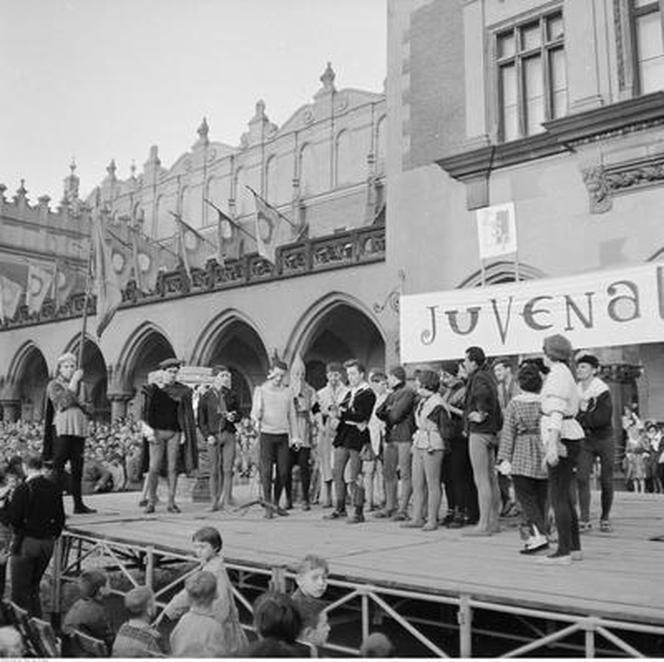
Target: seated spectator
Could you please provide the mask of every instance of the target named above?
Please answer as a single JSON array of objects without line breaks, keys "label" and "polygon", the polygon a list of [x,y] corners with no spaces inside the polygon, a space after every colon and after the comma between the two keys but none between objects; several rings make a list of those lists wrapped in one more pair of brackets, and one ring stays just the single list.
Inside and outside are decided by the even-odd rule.
[{"label": "seated spectator", "polygon": [[206,571],[200,571],[187,579],[185,586],[190,602],[190,609],[180,620],[170,635],[171,655],[175,657],[225,657],[227,653],[227,648],[222,625],[215,617],[213,606],[214,601],[217,595],[217,579],[213,573]]},{"label": "seated spectator", "polygon": [[296,603],[305,602],[311,599],[320,599],[324,594],[327,588],[328,577],[329,573],[329,567],[325,559],[319,556],[312,554],[308,554],[300,563],[296,572],[296,580],[297,588],[292,596]]},{"label": "seated spectator", "polygon": [[259,639],[250,644],[244,651],[243,657],[311,657],[311,652],[308,646],[297,642],[302,629],[302,620],[299,610],[291,597],[282,593],[269,592],[259,596],[254,605],[254,627]]},{"label": "seated spectator", "polygon": [[129,613],[130,617],[120,628],[113,644],[112,657],[135,658],[148,657],[152,654],[162,654],[159,632],[151,627],[151,621],[156,612],[154,593],[147,587],[137,587],[125,594],[124,603],[125,607]]},{"label": "seated spectator", "polygon": [[362,645],[360,651],[360,657],[365,658],[386,658],[395,657],[395,652],[393,644],[387,636],[381,633],[371,633],[365,640]]},{"label": "seated spectator", "polygon": [[126,482],[126,477],[124,465],[121,457],[118,453],[114,453],[111,457],[108,463],[107,468],[112,477],[113,484],[112,491],[121,491],[125,489]]},{"label": "seated spectator", "polygon": [[113,484],[113,479],[109,470],[97,459],[92,451],[86,451],[83,469],[82,486],[82,492],[84,495],[111,491]]},{"label": "seated spectator", "polygon": [[75,602],[67,613],[63,625],[63,632],[70,634],[74,630],[78,630],[97,639],[104,641],[110,651],[114,638],[113,633],[104,603],[104,598],[109,592],[108,576],[101,570],[84,570],[79,577],[78,585],[81,597]]},{"label": "seated spectator", "polygon": [[0,657],[5,658],[21,658],[24,654],[24,647],[22,638],[17,629],[12,626],[0,627]]}]

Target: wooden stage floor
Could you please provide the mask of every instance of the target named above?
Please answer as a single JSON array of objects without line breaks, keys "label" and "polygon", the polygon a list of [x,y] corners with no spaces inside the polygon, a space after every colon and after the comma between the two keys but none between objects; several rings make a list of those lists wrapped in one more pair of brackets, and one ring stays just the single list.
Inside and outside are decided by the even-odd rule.
[{"label": "wooden stage floor", "polygon": [[[369,519],[366,523],[351,526],[342,521],[323,521],[321,507],[314,506],[309,513],[296,509],[288,516],[265,521],[260,506],[253,506],[244,513],[206,513],[204,504],[179,501],[183,514],[171,515],[161,503],[154,515],[145,515],[137,506],[137,492],[90,496],[85,500],[100,512],[91,515],[67,517],[70,530],[97,537],[188,552],[192,533],[201,526],[214,525],[222,532],[226,560],[265,567],[284,564],[293,567],[306,553],[316,553],[329,561],[332,576],[349,581],[456,596],[462,593],[490,602],[646,623],[664,625],[664,543],[648,540],[654,536],[664,536],[664,496],[616,493],[613,516],[614,533],[604,534],[594,531],[582,535],[584,560],[568,566],[542,566],[535,558],[519,555],[520,541],[514,527],[488,538],[464,538],[461,530],[440,529],[432,533],[400,528],[397,523]],[[234,490],[238,504],[249,499],[248,486],[239,486]],[[597,523],[598,493],[593,493],[593,517]]]}]

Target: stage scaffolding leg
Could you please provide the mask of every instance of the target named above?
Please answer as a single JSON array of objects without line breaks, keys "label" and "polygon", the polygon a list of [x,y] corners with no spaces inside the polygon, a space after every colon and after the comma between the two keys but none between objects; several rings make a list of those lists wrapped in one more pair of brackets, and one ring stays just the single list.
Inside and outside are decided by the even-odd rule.
[{"label": "stage scaffolding leg", "polygon": [[470,658],[472,654],[472,610],[470,604],[470,600],[469,596],[461,593],[460,597],[459,608],[457,617],[459,626],[460,648],[459,656],[463,658]]},{"label": "stage scaffolding leg", "polygon": [[155,555],[153,546],[148,546],[146,551],[145,570],[145,582],[146,586],[152,590],[154,590],[154,577]]},{"label": "stage scaffolding leg", "polygon": [[364,642],[369,635],[369,621],[370,617],[369,608],[369,596],[364,592],[361,597],[362,621],[362,641]]},{"label": "stage scaffolding leg", "polygon": [[51,604],[52,609],[51,616],[51,623],[56,630],[59,630],[61,622],[61,606],[62,584],[63,552],[64,546],[62,537],[58,537],[55,541],[53,555],[52,599]]},{"label": "stage scaffolding leg", "polygon": [[595,648],[595,623],[590,622],[585,625],[585,658],[594,658],[596,653]]}]

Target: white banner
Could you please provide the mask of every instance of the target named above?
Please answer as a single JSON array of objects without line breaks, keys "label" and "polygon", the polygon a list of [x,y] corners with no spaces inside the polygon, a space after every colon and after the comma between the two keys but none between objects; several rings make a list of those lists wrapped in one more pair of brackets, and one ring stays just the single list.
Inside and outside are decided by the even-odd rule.
[{"label": "white banner", "polygon": [[517,253],[517,234],[516,227],[515,206],[513,202],[509,202],[478,209],[476,214],[480,260],[493,258]]},{"label": "white banner", "polygon": [[575,348],[600,347],[664,341],[664,265],[655,263],[626,269],[579,274],[567,277],[402,296],[400,300],[400,344],[402,361],[408,363],[462,358],[466,349],[474,345],[481,346],[490,356],[540,352],[544,337],[558,332],[567,336]]}]

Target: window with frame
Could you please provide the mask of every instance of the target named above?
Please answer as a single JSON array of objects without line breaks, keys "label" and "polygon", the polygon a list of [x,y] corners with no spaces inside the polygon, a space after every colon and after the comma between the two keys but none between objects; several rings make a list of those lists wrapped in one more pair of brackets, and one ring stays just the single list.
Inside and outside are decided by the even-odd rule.
[{"label": "window with frame", "polygon": [[558,10],[516,24],[508,29],[496,32],[495,37],[499,107],[499,139],[505,142],[538,133],[543,130],[542,122],[564,116],[567,112],[568,102],[566,64],[564,46],[564,27],[562,11]]},{"label": "window with frame", "polygon": [[634,62],[637,72],[636,80],[637,94],[645,94],[664,89],[664,33],[663,12],[664,0],[628,0],[631,2],[633,39],[635,45],[634,52]]}]

